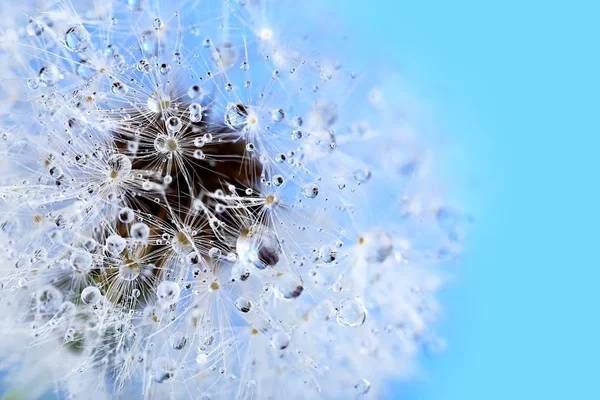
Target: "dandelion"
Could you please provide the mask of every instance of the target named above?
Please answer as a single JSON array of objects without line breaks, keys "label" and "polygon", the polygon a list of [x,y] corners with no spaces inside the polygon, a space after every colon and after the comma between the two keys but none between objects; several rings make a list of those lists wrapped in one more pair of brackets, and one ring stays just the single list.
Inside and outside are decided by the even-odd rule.
[{"label": "dandelion", "polygon": [[438,265],[459,256],[464,216],[438,197],[427,151],[383,96],[364,86],[316,41],[304,40],[290,5],[250,1],[83,0],[79,1],[28,0],[9,5],[0,28],[0,56],[4,62],[0,76],[0,305],[0,353],[8,394],[33,398],[53,390],[74,398],[168,398],[229,399],[377,397],[385,391],[385,381],[411,374],[419,351],[440,342],[430,328],[439,310],[434,295],[444,280]]}]

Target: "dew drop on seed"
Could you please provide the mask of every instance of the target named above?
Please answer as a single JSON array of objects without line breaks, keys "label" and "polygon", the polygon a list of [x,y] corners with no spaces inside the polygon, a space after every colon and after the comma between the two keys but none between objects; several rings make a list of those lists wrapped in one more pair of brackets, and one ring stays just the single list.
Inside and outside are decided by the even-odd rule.
[{"label": "dew drop on seed", "polygon": [[126,240],[117,234],[113,234],[106,238],[106,249],[112,256],[117,256],[125,249],[126,245]]},{"label": "dew drop on seed", "polygon": [[327,245],[323,245],[319,250],[319,256],[320,260],[326,263],[330,263],[336,260],[338,255],[338,252],[336,248],[332,246]]},{"label": "dew drop on seed", "polygon": [[109,178],[115,180],[119,179],[120,180],[124,179],[130,175],[132,167],[131,160],[126,156],[122,154],[115,154],[109,158],[107,162],[109,170]]},{"label": "dew drop on seed", "polygon": [[49,87],[53,86],[59,81],[60,75],[58,68],[54,65],[50,64],[41,68],[39,72],[39,80],[44,86]]},{"label": "dew drop on seed", "polygon": [[188,89],[187,94],[188,95],[190,99],[196,99],[202,96],[203,93],[201,87],[198,85],[193,85]]},{"label": "dew drop on seed", "polygon": [[358,299],[346,299],[341,302],[338,308],[337,313],[336,320],[338,324],[344,327],[357,327],[361,325],[365,322],[367,313],[365,308],[362,302]]},{"label": "dew drop on seed", "polygon": [[81,293],[81,300],[84,304],[89,305],[95,305],[100,301],[101,295],[100,291],[99,290],[96,286],[89,286],[85,288],[84,288],[82,292]]},{"label": "dew drop on seed", "polygon": [[86,251],[81,249],[76,249],[71,255],[70,259],[70,263],[72,267],[75,271],[84,273],[89,271],[91,267],[92,263],[92,257],[90,253]]},{"label": "dew drop on seed", "polygon": [[283,120],[285,116],[285,114],[284,110],[280,109],[276,109],[272,111],[271,116],[272,120],[276,122],[279,122]]},{"label": "dew drop on seed", "polygon": [[180,291],[180,287],[176,282],[168,281],[162,281],[157,288],[157,294],[159,302],[165,305],[171,305],[176,303],[179,299]]},{"label": "dew drop on seed", "polygon": [[170,338],[171,347],[176,350],[181,350],[185,347],[189,340],[189,338],[183,334],[178,332],[173,334]]},{"label": "dew drop on seed", "polygon": [[319,188],[317,184],[315,183],[307,183],[302,186],[302,193],[306,199],[313,199],[317,196],[319,192]]},{"label": "dew drop on seed", "polygon": [[235,302],[235,307],[240,311],[244,313],[248,313],[251,309],[252,305],[250,301],[242,297],[239,297]]},{"label": "dew drop on seed", "polygon": [[120,82],[114,82],[111,86],[111,92],[116,95],[119,96],[125,96],[128,92],[128,87]]},{"label": "dew drop on seed", "polygon": [[196,103],[191,103],[188,108],[189,114],[189,118],[191,122],[196,123],[200,122],[202,119],[202,107],[200,104]]},{"label": "dew drop on seed", "polygon": [[241,261],[252,265],[258,269],[263,269],[275,266],[279,261],[282,250],[276,234],[268,228],[263,226],[254,226],[243,231],[238,238],[236,242],[236,250]]},{"label": "dew drop on seed", "polygon": [[355,181],[359,183],[363,183],[367,182],[370,178],[371,177],[371,173],[369,169],[365,168],[360,168],[362,169],[357,169],[354,173],[354,177]]},{"label": "dew drop on seed", "polygon": [[66,31],[65,38],[65,42],[68,48],[72,51],[76,53],[80,53],[85,51],[88,47],[90,43],[90,36],[86,29],[82,26],[78,25],[70,28]]},{"label": "dew drop on seed", "polygon": [[127,207],[123,207],[125,208],[121,208],[118,214],[119,221],[123,223],[131,223],[134,219],[135,215],[133,210]]},{"label": "dew drop on seed", "polygon": [[181,119],[178,117],[174,116],[167,118],[166,124],[168,131],[172,133],[178,133],[181,129],[183,125]]},{"label": "dew drop on seed", "polygon": [[224,119],[225,124],[231,128],[237,130],[241,128],[246,124],[247,118],[248,113],[245,106],[241,104],[227,103]]},{"label": "dew drop on seed", "polygon": [[354,386],[354,388],[357,394],[362,395],[366,394],[369,392],[370,388],[370,382],[366,379],[360,379]]},{"label": "dew drop on seed", "polygon": [[205,156],[202,150],[198,149],[195,149],[193,153],[193,157],[196,159],[204,159],[205,157]]},{"label": "dew drop on seed", "polygon": [[30,78],[29,80],[28,78],[27,84],[28,88],[33,89],[37,89],[39,86],[39,79],[35,78]]},{"label": "dew drop on seed", "polygon": [[130,233],[130,237],[135,241],[141,242],[145,242],[148,238],[150,234],[150,229],[147,224],[146,224],[142,222],[137,222],[131,226]]},{"label": "dew drop on seed", "polygon": [[280,331],[276,331],[273,335],[270,342],[272,347],[278,350],[283,350],[288,347],[290,341],[290,337],[287,333]]}]

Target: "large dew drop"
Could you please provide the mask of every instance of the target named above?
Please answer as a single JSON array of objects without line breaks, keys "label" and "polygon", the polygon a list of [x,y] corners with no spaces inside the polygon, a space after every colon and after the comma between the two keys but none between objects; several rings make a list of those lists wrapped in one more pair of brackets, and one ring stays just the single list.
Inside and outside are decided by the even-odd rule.
[{"label": "large dew drop", "polygon": [[276,234],[271,230],[264,226],[254,226],[243,231],[238,238],[236,244],[236,250],[241,261],[253,265],[259,269],[263,269],[275,266],[279,261],[282,250]]},{"label": "large dew drop", "polygon": [[366,320],[367,312],[362,302],[358,299],[347,299],[342,301],[337,310],[337,314],[336,319],[339,324],[344,327],[357,327],[363,324]]}]

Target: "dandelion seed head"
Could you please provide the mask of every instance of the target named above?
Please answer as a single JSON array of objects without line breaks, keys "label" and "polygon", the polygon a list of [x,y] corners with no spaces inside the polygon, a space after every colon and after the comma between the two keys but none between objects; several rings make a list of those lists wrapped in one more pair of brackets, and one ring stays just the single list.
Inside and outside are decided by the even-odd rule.
[{"label": "dandelion seed head", "polygon": [[376,86],[371,75],[361,81],[339,61],[345,56],[338,41],[314,38],[321,24],[277,2],[124,0],[25,1],[9,5],[0,28],[0,58],[5,66],[0,72],[0,251],[1,357],[7,359],[9,390],[40,396],[56,388],[64,397],[123,398],[275,398],[284,391],[292,398],[379,397],[387,380],[411,375],[420,350],[433,353],[440,341],[432,328],[439,310],[435,295],[444,280],[439,266],[460,257],[466,218],[456,207],[444,201],[434,174],[431,154],[403,114],[393,107],[393,96]]}]

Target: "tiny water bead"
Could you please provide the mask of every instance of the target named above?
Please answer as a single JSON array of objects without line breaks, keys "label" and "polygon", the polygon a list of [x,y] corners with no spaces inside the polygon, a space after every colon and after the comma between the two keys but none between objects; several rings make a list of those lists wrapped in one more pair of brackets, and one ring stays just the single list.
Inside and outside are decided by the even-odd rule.
[{"label": "tiny water bead", "polygon": [[111,87],[111,92],[116,95],[120,96],[124,96],[128,93],[128,89],[129,90],[127,86],[120,82],[114,82]]},{"label": "tiny water bead", "polygon": [[338,250],[336,247],[329,245],[323,245],[319,250],[318,254],[320,260],[326,263],[330,263],[336,260],[338,256]]},{"label": "tiny water bead", "polygon": [[72,51],[76,53],[80,53],[86,51],[90,43],[90,35],[84,27],[78,25],[70,28],[66,31],[65,38],[65,42],[68,48]]},{"label": "tiny water bead", "polygon": [[276,122],[279,122],[283,120],[285,116],[285,114],[284,110],[280,109],[275,109],[277,110],[273,110],[271,116],[272,116],[272,120]]},{"label": "tiny water bead", "polygon": [[356,327],[361,325],[366,321],[367,312],[362,301],[352,298],[354,299],[347,299],[342,301],[339,306],[337,310],[336,320],[341,326],[346,327]]},{"label": "tiny water bead", "polygon": [[85,288],[84,288],[82,292],[81,293],[81,300],[84,304],[89,305],[97,305],[100,300],[102,296],[99,290],[96,286],[89,286]]},{"label": "tiny water bead", "polygon": [[161,304],[168,305],[172,305],[178,302],[181,290],[179,285],[175,282],[169,281],[163,281],[158,285],[157,289],[157,293],[158,299]]},{"label": "tiny water bead", "polygon": [[243,313],[248,313],[251,309],[252,305],[250,301],[242,297],[239,297],[235,302],[235,307],[240,311]]},{"label": "tiny water bead", "polygon": [[290,336],[286,333],[282,331],[278,331],[273,334],[273,335],[271,339],[271,345],[274,349],[278,350],[282,350],[286,349],[289,345],[290,341]]},{"label": "tiny water bead", "polygon": [[357,394],[362,395],[367,394],[369,391],[371,386],[370,382],[366,379],[361,379],[354,385],[354,389],[355,389]]},{"label": "tiny water bead", "polygon": [[302,186],[302,193],[305,198],[309,199],[313,199],[317,196],[319,192],[319,188],[317,184],[315,183],[307,183]]},{"label": "tiny water bead", "polygon": [[357,183],[364,183],[368,181],[371,177],[371,172],[369,169],[365,168],[360,168],[362,169],[357,169],[354,173],[354,178]]},{"label": "tiny water bead", "polygon": [[197,99],[201,97],[203,93],[201,87],[198,85],[194,85],[189,88],[187,93],[189,98],[193,100]]}]

